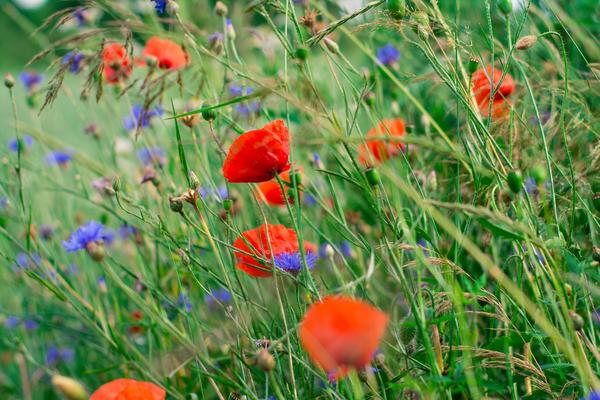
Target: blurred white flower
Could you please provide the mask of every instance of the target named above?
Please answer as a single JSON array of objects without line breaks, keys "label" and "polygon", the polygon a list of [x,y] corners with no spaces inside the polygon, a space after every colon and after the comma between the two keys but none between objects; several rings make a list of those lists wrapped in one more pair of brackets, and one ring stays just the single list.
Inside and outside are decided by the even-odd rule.
[{"label": "blurred white flower", "polygon": [[15,0],[16,3],[19,7],[27,9],[32,9],[37,8],[45,4],[47,0]]},{"label": "blurred white flower", "polygon": [[526,0],[512,0],[513,7],[513,11],[519,11],[525,8],[526,2]]},{"label": "blurred white flower", "polygon": [[363,0],[341,0],[340,2],[340,6],[346,10],[348,12],[353,12],[357,10],[363,6]]}]

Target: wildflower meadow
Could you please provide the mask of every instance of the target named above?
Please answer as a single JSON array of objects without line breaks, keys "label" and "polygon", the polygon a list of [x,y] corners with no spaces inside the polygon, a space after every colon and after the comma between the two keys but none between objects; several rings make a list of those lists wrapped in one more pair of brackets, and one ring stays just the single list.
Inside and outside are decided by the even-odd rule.
[{"label": "wildflower meadow", "polygon": [[255,400],[600,399],[600,1],[593,0],[1,0],[0,17],[3,86],[0,95],[0,400]]}]

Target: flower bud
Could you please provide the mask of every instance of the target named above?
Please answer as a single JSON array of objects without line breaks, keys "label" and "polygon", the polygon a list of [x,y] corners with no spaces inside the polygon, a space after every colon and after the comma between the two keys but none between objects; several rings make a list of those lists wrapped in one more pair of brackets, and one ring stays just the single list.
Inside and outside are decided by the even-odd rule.
[{"label": "flower bud", "polygon": [[330,258],[334,256],[335,252],[334,248],[328,243],[327,243],[323,245],[323,253],[325,254],[327,258]]},{"label": "flower bud", "polygon": [[197,176],[193,171],[189,171],[190,188],[194,190],[197,190],[200,185],[200,182]]},{"label": "flower bud", "polygon": [[574,329],[578,331],[582,330],[585,324],[585,322],[583,318],[578,314],[574,311],[573,310],[569,311],[569,316],[573,324]]},{"label": "flower bud", "polygon": [[274,358],[270,352],[265,348],[261,348],[256,357],[256,363],[263,371],[268,372],[273,370],[276,366],[276,362]]},{"label": "flower bud", "polygon": [[68,400],[84,400],[88,399],[88,395],[85,389],[82,384],[75,380],[71,378],[59,375],[54,375],[51,380],[52,384],[56,390],[64,396]]},{"label": "flower bud", "polygon": [[324,40],[326,46],[329,51],[333,54],[339,54],[340,48],[339,50],[339,46],[335,41],[331,39],[326,37]]},{"label": "flower bud", "polygon": [[376,100],[375,96],[373,92],[367,92],[363,97],[363,99],[368,107],[372,107],[375,105],[376,101]]},{"label": "flower bud", "polygon": [[227,19],[226,24],[226,28],[227,38],[232,41],[236,39],[236,32],[231,20],[229,19]]},{"label": "flower bud", "polygon": [[158,60],[156,57],[149,55],[147,56],[145,56],[144,60],[146,65],[150,68],[155,68],[158,64]]},{"label": "flower bud", "polygon": [[515,170],[516,171],[510,171],[507,176],[507,182],[509,187],[513,193],[517,194],[520,192],[523,185],[523,180],[521,175],[520,172]]},{"label": "flower bud", "polygon": [[174,0],[169,0],[167,4],[166,10],[169,15],[173,15],[172,16],[177,14],[179,10],[179,4]]},{"label": "flower bud", "polygon": [[13,75],[9,73],[6,73],[4,76],[4,84],[7,88],[11,89],[10,88],[14,87],[15,83],[15,79]]},{"label": "flower bud", "polygon": [[184,249],[180,248],[177,251],[177,253],[180,258],[182,265],[187,266],[191,265],[190,264],[190,259],[187,253]]},{"label": "flower bud", "polygon": [[571,296],[573,291],[572,286],[568,283],[564,285],[565,291],[567,295],[567,296]]},{"label": "flower bud", "polygon": [[381,182],[381,178],[379,172],[374,168],[369,168],[365,171],[365,175],[368,182],[372,187],[374,187],[378,186]]},{"label": "flower bud", "polygon": [[104,245],[101,243],[95,242],[91,242],[86,245],[86,250],[91,259],[97,262],[101,262],[104,259],[105,253]]},{"label": "flower bud", "polygon": [[500,10],[503,14],[507,15],[511,13],[513,9],[512,2],[512,0],[499,0],[498,2],[498,6]]},{"label": "flower bud", "polygon": [[115,176],[112,181],[112,188],[114,192],[119,192],[121,188],[121,181],[119,177],[117,176]]},{"label": "flower bud", "polygon": [[387,2],[386,6],[389,13],[391,17],[398,20],[403,18],[406,14],[406,7],[405,0],[387,0]]},{"label": "flower bud", "polygon": [[169,200],[169,204],[170,208],[173,212],[180,213],[183,209],[183,201],[179,198],[174,197],[170,197]]},{"label": "flower bud", "polygon": [[526,35],[528,36],[521,37],[516,43],[516,49],[521,50],[526,50],[532,47],[536,44],[537,40],[537,36],[533,35]]},{"label": "flower bud", "polygon": [[227,199],[223,200],[223,207],[225,211],[230,212],[233,208],[233,200],[231,199]]},{"label": "flower bud", "polygon": [[221,1],[217,1],[217,2],[215,5],[215,12],[217,15],[222,17],[227,16],[228,12],[228,7]]},{"label": "flower bud", "polygon": [[469,75],[472,75],[476,72],[479,67],[479,61],[475,58],[471,58],[468,63],[468,69]]},{"label": "flower bud", "polygon": [[308,58],[309,50],[307,47],[302,46],[302,47],[297,48],[294,54],[294,57],[299,60],[301,61],[305,61]]},{"label": "flower bud", "polygon": [[202,118],[207,121],[211,121],[215,120],[217,115],[215,110],[213,109],[209,109],[207,110],[203,110],[201,114],[202,114]]},{"label": "flower bud", "polygon": [[542,185],[546,181],[547,175],[546,169],[543,166],[539,165],[535,165],[531,170],[531,175],[537,185]]}]

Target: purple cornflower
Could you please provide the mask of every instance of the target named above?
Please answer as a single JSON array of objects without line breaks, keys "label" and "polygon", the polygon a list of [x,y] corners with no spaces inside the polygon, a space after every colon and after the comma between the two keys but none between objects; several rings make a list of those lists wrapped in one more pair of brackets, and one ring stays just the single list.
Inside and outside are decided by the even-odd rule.
[{"label": "purple cornflower", "polygon": [[127,131],[132,131],[138,128],[145,128],[150,126],[152,118],[157,117],[163,116],[164,112],[161,106],[157,106],[152,109],[144,109],[142,105],[137,104],[133,106],[129,115],[123,119],[123,123],[124,127]]},{"label": "purple cornflower", "polygon": [[72,160],[72,155],[68,152],[64,151],[60,151],[52,151],[46,155],[45,159],[48,164],[52,165],[56,165],[64,167]]},{"label": "purple cornflower", "polygon": [[215,198],[221,201],[228,198],[228,191],[226,186],[222,185],[217,188],[217,190],[200,186],[197,190],[202,199],[206,200],[209,198]]},{"label": "purple cornflower", "polygon": [[29,135],[24,135],[19,142],[18,138],[16,138],[11,139],[8,143],[8,147],[10,151],[17,153],[19,149],[22,151],[31,147],[33,143],[33,138]]},{"label": "purple cornflower", "polygon": [[35,320],[31,319],[27,319],[23,321],[24,328],[28,331],[33,331],[38,329],[39,325]]},{"label": "purple cornflower", "polygon": [[[299,252],[290,253],[282,253],[275,256],[275,266],[293,275],[297,275],[301,271],[303,267],[302,257]],[[309,251],[306,254],[306,263],[309,270],[313,268],[316,261],[317,257],[313,252]]]},{"label": "purple cornflower", "polygon": [[204,300],[211,308],[220,304],[227,304],[231,302],[232,298],[231,293],[225,288],[219,288],[215,289],[212,289],[209,294],[204,295]]},{"label": "purple cornflower", "polygon": [[134,236],[139,232],[137,228],[126,223],[119,228],[119,234],[122,240],[126,239],[130,236]]},{"label": "purple cornflower", "polygon": [[15,329],[18,325],[20,323],[20,319],[16,316],[7,316],[5,320],[4,319],[4,324],[5,328],[10,329]]},{"label": "purple cornflower", "polygon": [[391,44],[389,43],[384,46],[377,49],[377,58],[379,62],[384,65],[389,65],[395,63],[399,60],[400,52]]},{"label": "purple cornflower", "polygon": [[224,36],[221,32],[214,32],[214,33],[208,36],[208,43],[211,50],[218,54],[222,52],[223,48]]},{"label": "purple cornflower", "polygon": [[108,289],[107,290],[106,280],[104,276],[100,276],[97,280],[97,283],[99,288],[102,293],[107,293]]},{"label": "purple cornflower", "polygon": [[85,224],[77,228],[77,230],[72,233],[68,241],[62,241],[63,246],[67,252],[73,252],[88,249],[89,245],[93,243],[97,244],[102,243],[110,243],[113,239],[114,235],[106,229],[106,227],[100,223],[95,221],[90,221]]},{"label": "purple cornflower", "polygon": [[544,126],[550,120],[552,116],[551,112],[547,111],[544,111],[540,113],[540,119],[538,119],[536,115],[532,115],[530,119],[530,123],[533,127],[537,127],[539,122],[541,122],[541,125]]},{"label": "purple cornflower", "polygon": [[303,202],[306,206],[311,207],[317,205],[317,201],[315,197],[309,193],[304,193]]},{"label": "purple cornflower", "polygon": [[166,5],[167,7],[168,0],[150,0],[155,3],[154,6],[155,10],[160,14],[161,14],[165,13]]},{"label": "purple cornflower", "polygon": [[4,209],[8,207],[9,202],[8,198],[3,196],[4,197],[0,197],[0,210]]},{"label": "purple cornflower", "polygon": [[41,257],[36,254],[29,255],[23,252],[16,254],[15,262],[12,266],[13,271],[17,272],[39,266],[41,262]]},{"label": "purple cornflower", "polygon": [[348,258],[351,257],[352,257],[352,248],[350,244],[347,240],[343,240],[340,245],[340,250],[343,256]]},{"label": "purple cornflower", "polygon": [[[248,116],[252,113],[256,113],[260,110],[260,106],[259,102],[253,101],[248,104],[244,103],[237,103],[234,107],[236,112],[243,116]],[[229,92],[233,97],[237,97],[246,96],[254,93],[254,89],[250,87],[246,87],[238,85],[231,84],[229,88]]]},{"label": "purple cornflower", "polygon": [[66,272],[66,274],[70,276],[74,276],[78,275],[80,270],[79,269],[78,265],[74,263],[72,263],[68,265]]},{"label": "purple cornflower", "polygon": [[139,160],[141,161],[144,166],[149,166],[157,164],[161,167],[166,164],[166,158],[164,150],[161,147],[156,146],[149,148],[143,148],[139,150],[137,155]]},{"label": "purple cornflower", "polygon": [[74,74],[76,74],[80,72],[82,68],[82,61],[86,58],[82,53],[71,51],[65,55],[62,59],[62,65],[70,64],[69,71]]},{"label": "purple cornflower", "polygon": [[183,292],[179,294],[177,304],[178,302],[178,306],[188,313],[192,311],[192,305],[187,294],[188,293]]},{"label": "purple cornflower", "polygon": [[531,195],[535,197],[539,196],[540,192],[537,184],[534,178],[533,177],[529,177],[525,179],[524,183],[526,191],[529,195]]},{"label": "purple cornflower", "polygon": [[87,15],[87,10],[84,8],[77,8],[73,13],[73,17],[74,17],[76,21],[78,26],[81,27],[86,25],[88,21]]},{"label": "purple cornflower", "polygon": [[54,366],[60,363],[70,363],[74,358],[74,350],[68,347],[59,348],[53,345],[50,345],[47,350],[45,359],[48,366]]},{"label": "purple cornflower", "polygon": [[45,224],[40,226],[40,230],[39,230],[41,238],[46,241],[51,239],[53,235],[54,231],[53,227],[51,225]]},{"label": "purple cornflower", "polygon": [[43,76],[34,71],[23,71],[19,76],[21,82],[25,87],[29,93],[33,92],[41,84],[43,80]]},{"label": "purple cornflower", "polygon": [[592,392],[591,391],[587,397],[583,397],[579,400],[600,400],[600,392],[596,391]]}]

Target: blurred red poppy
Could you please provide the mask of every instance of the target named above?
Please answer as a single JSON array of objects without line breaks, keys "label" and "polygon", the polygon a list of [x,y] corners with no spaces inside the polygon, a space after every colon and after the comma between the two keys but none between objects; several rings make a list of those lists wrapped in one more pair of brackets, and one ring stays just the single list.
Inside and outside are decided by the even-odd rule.
[{"label": "blurred red poppy", "polygon": [[378,348],[385,331],[389,318],[385,313],[363,301],[344,296],[337,296],[333,297],[325,297],[322,302],[313,304],[306,313],[300,327],[300,338],[303,346],[313,361],[329,374],[333,379],[338,379],[346,375],[350,369],[360,370],[368,366]]},{"label": "blurred red poppy", "polygon": [[373,163],[381,163],[395,156],[401,151],[405,149],[405,145],[397,141],[378,139],[370,139],[368,138],[385,136],[396,137],[401,137],[405,135],[405,125],[403,119],[385,119],[376,127],[372,129],[367,133],[366,146],[363,144],[359,146],[359,161],[365,165],[369,165]]},{"label": "blurred red poppy", "polygon": [[[493,89],[496,88],[502,79],[502,69],[495,67],[492,75],[492,67],[487,67],[486,69],[480,68],[472,75],[472,91],[480,111],[483,116],[487,117],[489,114],[489,109],[490,95]],[[492,99],[492,118],[499,118],[507,115],[510,109],[510,102],[508,98],[514,90],[515,86],[514,80],[510,74],[506,74],[499,87]],[[493,88],[489,80],[493,74]]]},{"label": "blurred red poppy", "polygon": [[266,182],[262,182],[258,184],[258,196],[266,201],[271,206],[286,206],[286,197],[290,204],[294,204],[294,199],[291,197],[289,192],[291,188],[287,185],[291,183],[291,179],[288,171],[287,171],[279,175],[279,177],[282,182],[285,194],[285,198],[277,179],[273,179]]},{"label": "blurred red poppy", "polygon": [[113,84],[125,79],[131,74],[132,66],[126,50],[123,45],[116,43],[112,43],[105,46],[102,52],[103,64],[103,76],[106,82]]},{"label": "blurred red poppy", "polygon": [[152,383],[138,381],[130,379],[117,379],[103,385],[99,388],[91,395],[90,400],[165,400],[166,396],[166,391]]},{"label": "blurred red poppy", "polygon": [[[268,277],[272,276],[271,253],[275,259],[278,255],[285,254],[293,254],[298,253],[299,249],[298,239],[295,231],[282,225],[277,225],[267,224],[245,232],[234,241],[233,245],[236,250],[234,253],[237,263],[236,267],[251,276],[256,277]],[[305,242],[304,247],[306,252],[311,252],[315,253],[315,247],[312,243]]]},{"label": "blurred red poppy", "polygon": [[283,120],[276,120],[266,124],[263,128],[247,132],[239,136],[232,144],[223,165],[223,174],[230,183],[245,183],[269,181],[279,174],[290,169],[289,158],[290,148],[288,130]]},{"label": "blurred red poppy", "polygon": [[143,56],[156,58],[158,68],[163,69],[176,70],[185,67],[188,62],[188,57],[186,52],[179,45],[172,41],[167,39],[162,39],[153,35],[147,42],[143,50]]}]

